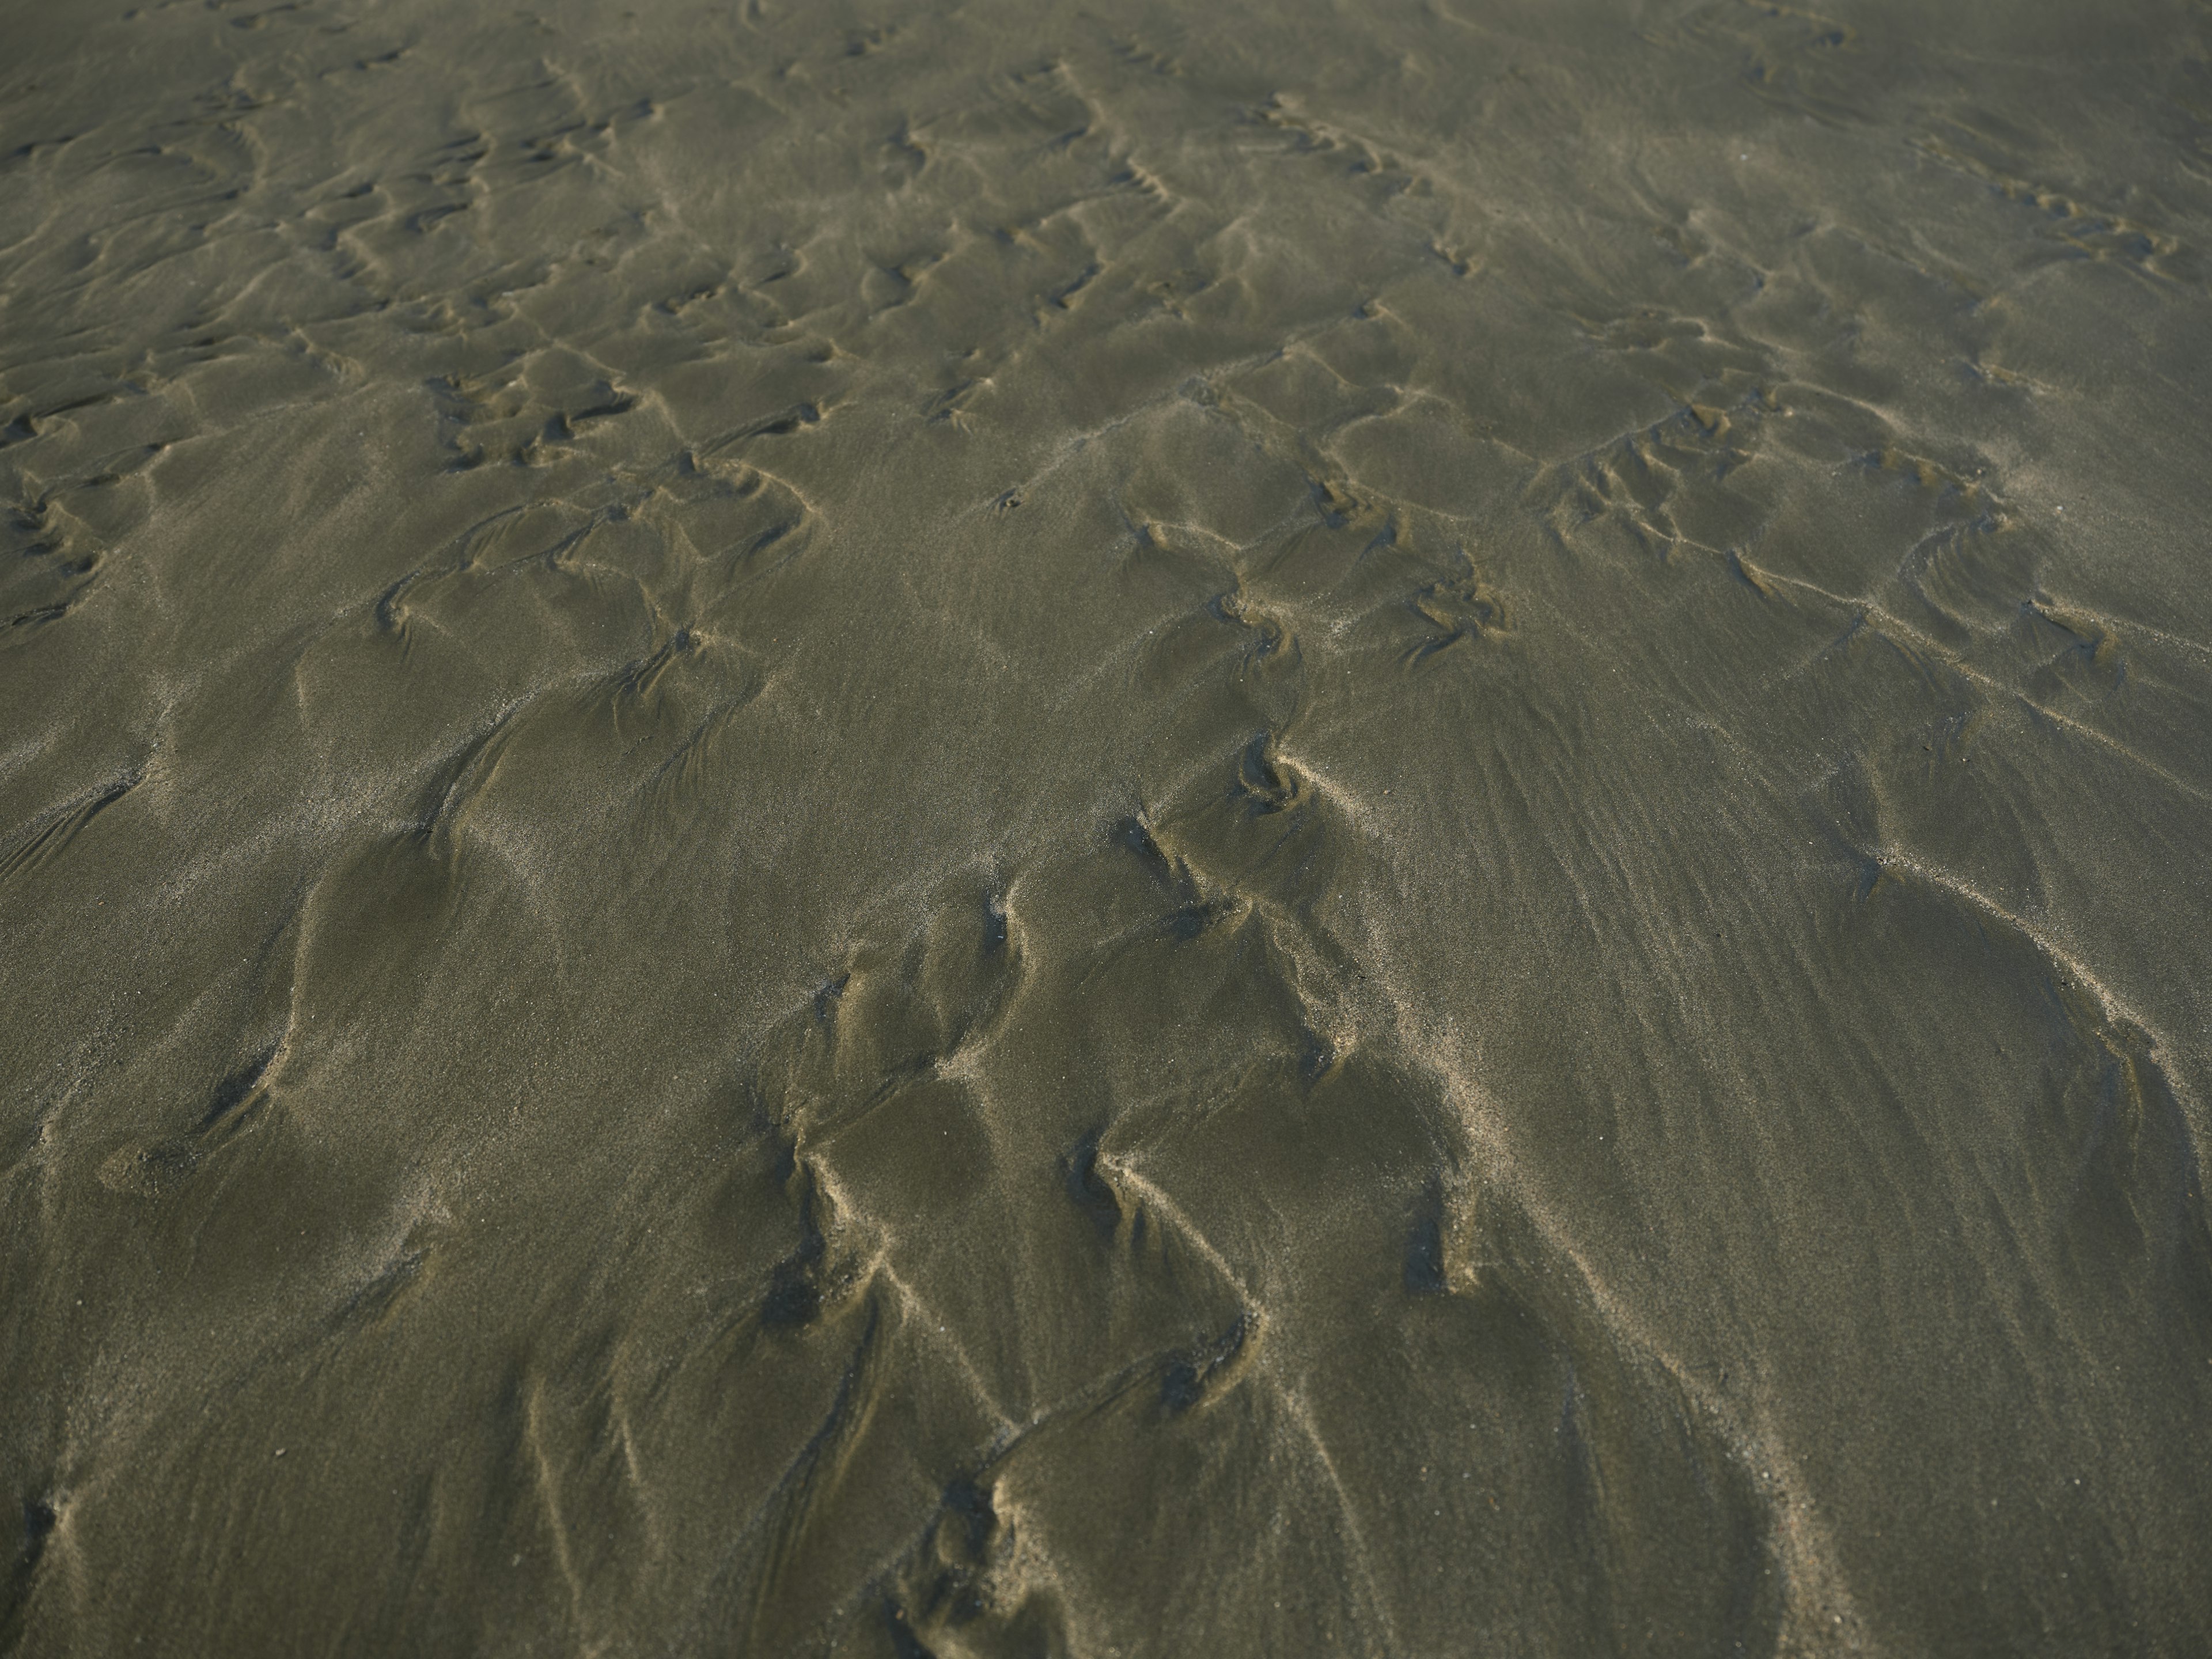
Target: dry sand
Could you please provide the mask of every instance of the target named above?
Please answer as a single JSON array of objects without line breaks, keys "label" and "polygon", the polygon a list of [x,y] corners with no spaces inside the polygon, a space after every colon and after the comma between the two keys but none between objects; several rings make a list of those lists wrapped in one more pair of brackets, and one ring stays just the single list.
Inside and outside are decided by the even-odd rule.
[{"label": "dry sand", "polygon": [[1729,0],[1244,3],[61,4],[0,10],[0,1648],[24,1655],[2201,1655],[2212,1651],[2212,1270],[2203,1189],[2212,1087],[2212,14],[2200,0],[1787,7]]}]

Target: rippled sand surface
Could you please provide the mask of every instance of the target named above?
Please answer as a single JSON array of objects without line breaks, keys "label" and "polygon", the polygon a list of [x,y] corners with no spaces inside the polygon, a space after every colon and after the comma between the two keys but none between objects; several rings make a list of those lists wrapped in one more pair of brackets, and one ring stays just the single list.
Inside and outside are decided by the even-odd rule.
[{"label": "rippled sand surface", "polygon": [[2203,1188],[2212,1088],[2212,12],[2195,0],[2067,3],[1161,3],[67,4],[8,0],[0,49],[0,1650],[27,1655],[2204,1655],[2212,1640],[2212,1261]]}]

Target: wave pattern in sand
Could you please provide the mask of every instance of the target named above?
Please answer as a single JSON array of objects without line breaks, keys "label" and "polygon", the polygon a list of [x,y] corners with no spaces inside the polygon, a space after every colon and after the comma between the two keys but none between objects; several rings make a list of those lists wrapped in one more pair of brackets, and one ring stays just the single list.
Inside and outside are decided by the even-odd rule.
[{"label": "wave pattern in sand", "polygon": [[2211,1621],[2212,1247],[2203,1198],[2212,1081],[2212,606],[2202,580],[2212,214],[2203,5],[1652,3],[545,5],[7,6],[0,158],[0,1474],[20,1524],[0,1598],[0,1645],[26,1654],[2196,1653]]}]

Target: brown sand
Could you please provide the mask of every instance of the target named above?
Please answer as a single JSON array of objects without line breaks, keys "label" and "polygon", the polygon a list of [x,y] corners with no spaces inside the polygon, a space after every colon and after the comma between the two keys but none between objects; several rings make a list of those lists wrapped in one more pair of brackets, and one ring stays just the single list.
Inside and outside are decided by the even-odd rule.
[{"label": "brown sand", "polygon": [[0,14],[0,1649],[26,1655],[2201,1655],[2212,1651],[2212,1271],[2203,1189],[2212,1084],[2212,13],[2200,0],[1838,4],[1831,15],[1738,0],[1042,3],[7,4]]}]

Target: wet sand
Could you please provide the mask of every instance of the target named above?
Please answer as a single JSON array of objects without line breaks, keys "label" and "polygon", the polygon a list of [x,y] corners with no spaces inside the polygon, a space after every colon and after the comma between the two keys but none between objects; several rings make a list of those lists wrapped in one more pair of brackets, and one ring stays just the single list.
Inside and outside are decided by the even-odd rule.
[{"label": "wet sand", "polygon": [[2212,1079],[2212,11],[2197,0],[1784,7],[1725,0],[1168,4],[87,5],[6,3],[0,48],[0,1650],[25,1655],[2203,1655],[2212,1651],[2212,1248],[2203,1195]]}]

